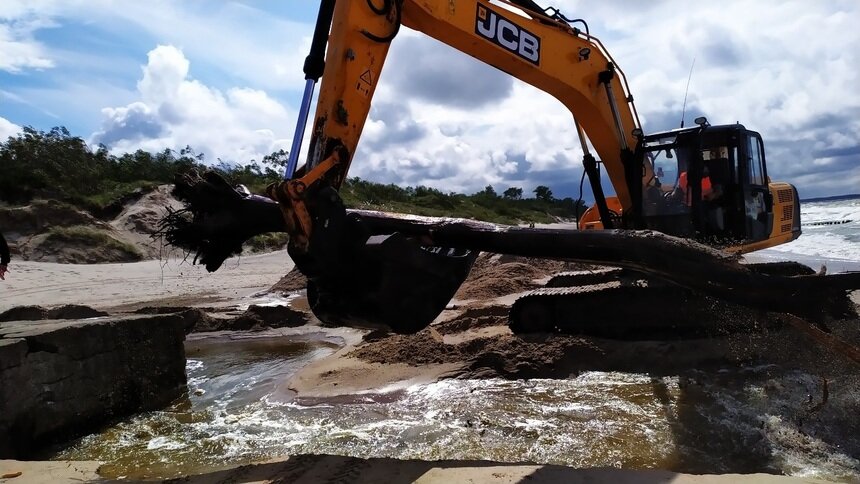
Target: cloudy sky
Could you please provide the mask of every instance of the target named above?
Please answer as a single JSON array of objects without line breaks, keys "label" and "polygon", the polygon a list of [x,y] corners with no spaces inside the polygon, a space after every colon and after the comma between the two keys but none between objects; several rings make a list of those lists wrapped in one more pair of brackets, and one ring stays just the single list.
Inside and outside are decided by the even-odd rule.
[{"label": "cloudy sky", "polygon": [[[44,130],[62,125],[94,146],[100,142],[115,151],[176,149],[189,145],[212,161],[219,159],[243,163],[290,145],[303,85],[302,62],[308,49],[317,6],[315,1],[235,1],[3,0],[0,10],[0,139],[13,134],[26,124]],[[860,4],[857,0],[716,2],[612,0],[592,1],[552,0],[569,17],[583,17],[627,74],[646,133],[678,127],[690,65],[696,60],[687,104],[687,122],[704,113],[712,124],[740,122],[764,135],[770,177],[795,183],[804,198],[860,192]],[[432,186],[448,191],[476,192],[491,183],[496,189],[549,185],[557,196],[578,196],[581,154],[570,114],[553,98],[428,38],[404,29],[394,41],[350,175],[382,182]]]}]

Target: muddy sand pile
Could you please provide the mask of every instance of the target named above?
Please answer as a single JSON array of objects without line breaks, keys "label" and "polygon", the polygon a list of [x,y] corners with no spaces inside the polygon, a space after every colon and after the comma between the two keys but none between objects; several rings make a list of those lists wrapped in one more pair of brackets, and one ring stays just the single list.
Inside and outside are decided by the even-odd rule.
[{"label": "muddy sand pile", "polygon": [[559,272],[588,269],[594,266],[576,263],[551,260],[526,258],[502,255],[493,255],[484,253],[478,257],[468,277],[455,295],[455,299],[462,300],[471,300],[488,299],[517,293],[542,286],[551,275]]},{"label": "muddy sand pile", "polygon": [[[369,391],[379,386],[444,378],[563,378],[588,370],[641,372],[666,375],[683,373],[693,369],[718,369],[725,366],[759,362],[811,368],[827,367],[828,371],[851,371],[851,363],[823,349],[807,337],[783,324],[778,315],[752,311],[717,300],[711,300],[695,314],[713,319],[716,329],[712,335],[674,338],[670,330],[657,333],[652,337],[619,339],[554,333],[515,334],[507,327],[510,304],[524,291],[543,286],[552,274],[564,271],[596,269],[580,264],[482,254],[450,306],[426,329],[413,335],[398,335],[375,332],[367,334],[360,345],[345,348],[322,362],[312,364],[298,373],[287,385],[294,391],[320,397]],[[833,333],[853,344],[860,344],[860,319],[848,318],[828,322]],[[299,291],[304,285],[299,273],[284,278],[275,288]],[[643,315],[655,313],[654,303],[624,300],[614,304],[639,304]],[[362,381],[361,375],[373,373],[372,385]],[[739,321],[753,330],[737,331]],[[675,301],[681,306],[689,305],[688,301]],[[596,319],[600,311],[591,311]]]}]

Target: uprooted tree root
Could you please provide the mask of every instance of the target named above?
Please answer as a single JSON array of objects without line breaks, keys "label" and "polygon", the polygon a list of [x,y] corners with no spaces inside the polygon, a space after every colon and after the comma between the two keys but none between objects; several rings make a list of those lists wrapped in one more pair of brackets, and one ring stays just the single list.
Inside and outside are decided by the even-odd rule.
[{"label": "uprooted tree root", "polygon": [[176,176],[173,195],[185,204],[185,208],[178,210],[169,210],[159,223],[157,232],[152,237],[162,237],[167,245],[178,247],[194,254],[194,263],[203,264],[209,272],[216,271],[228,257],[239,254],[245,241],[259,234],[284,231],[284,225],[280,210],[275,202],[259,196],[246,196],[237,191],[215,172],[207,171],[202,176],[195,170]]}]

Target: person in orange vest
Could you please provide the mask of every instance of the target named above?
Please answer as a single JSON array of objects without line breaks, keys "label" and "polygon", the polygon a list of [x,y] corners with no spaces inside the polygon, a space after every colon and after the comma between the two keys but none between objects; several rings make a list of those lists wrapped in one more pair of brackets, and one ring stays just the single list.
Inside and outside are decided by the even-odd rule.
[{"label": "person in orange vest", "polygon": [[[702,200],[709,200],[714,197],[714,192],[710,178],[706,167],[701,180],[702,194]],[[687,172],[685,171],[679,175],[679,186],[685,195],[686,205],[691,206],[691,193],[688,191]]]}]

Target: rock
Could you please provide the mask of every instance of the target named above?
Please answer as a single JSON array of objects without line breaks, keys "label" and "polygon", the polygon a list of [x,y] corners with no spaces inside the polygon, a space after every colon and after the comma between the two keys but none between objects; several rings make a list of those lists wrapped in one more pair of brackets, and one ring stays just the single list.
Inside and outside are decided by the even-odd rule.
[{"label": "rock", "polygon": [[70,439],[94,430],[111,421],[137,412],[161,408],[183,394],[186,388],[183,319],[176,314],[85,320],[12,321],[0,323],[0,458],[26,458],[40,447],[53,442]]},{"label": "rock", "polygon": [[295,310],[287,306],[266,306],[250,305],[248,309],[241,315],[230,322],[226,323],[219,329],[246,330],[257,328],[271,328],[294,327],[302,326],[308,323],[309,319],[309,315],[304,312]]},{"label": "rock", "polygon": [[145,307],[134,311],[139,314],[163,314],[174,313],[183,320],[186,333],[195,332],[260,330],[270,328],[296,327],[306,325],[310,320],[310,316],[305,312],[294,309],[288,306],[266,306],[250,305],[248,309],[237,316],[214,316],[199,308],[175,307]]},{"label": "rock", "polygon": [[38,306],[21,306],[12,308],[0,314],[0,322],[11,321],[27,321],[51,319],[81,319],[107,316],[108,313],[94,309],[88,306],[69,304],[48,309]]},{"label": "rock", "polygon": [[136,310],[135,313],[140,314],[174,314],[182,320],[184,329],[186,334],[193,332],[208,331],[215,331],[214,327],[213,318],[206,313],[203,309],[197,308],[167,306],[159,307],[152,307],[149,306]]},{"label": "rock", "polygon": [[43,307],[33,305],[35,306],[22,306],[14,307],[4,312],[0,313],[0,322],[11,321],[27,321],[47,319],[47,310]]}]

